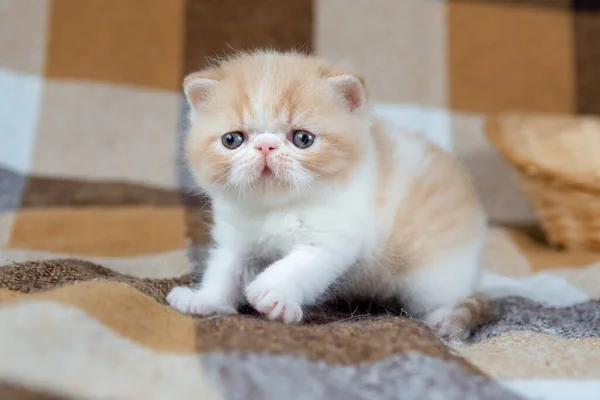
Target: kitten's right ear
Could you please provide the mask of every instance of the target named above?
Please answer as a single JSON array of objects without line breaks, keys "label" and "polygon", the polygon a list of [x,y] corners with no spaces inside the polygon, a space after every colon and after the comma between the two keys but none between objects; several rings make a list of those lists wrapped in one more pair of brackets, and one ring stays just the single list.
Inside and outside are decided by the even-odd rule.
[{"label": "kitten's right ear", "polygon": [[211,78],[211,75],[203,71],[189,74],[184,80],[183,86],[187,101],[191,108],[196,111],[206,102],[213,91],[218,81]]}]

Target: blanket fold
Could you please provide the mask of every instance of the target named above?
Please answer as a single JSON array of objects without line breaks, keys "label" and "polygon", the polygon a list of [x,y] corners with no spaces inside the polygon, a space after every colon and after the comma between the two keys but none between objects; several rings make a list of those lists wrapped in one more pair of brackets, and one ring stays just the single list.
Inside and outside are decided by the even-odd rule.
[{"label": "blanket fold", "polygon": [[[15,346],[37,346],[41,352],[61,352],[65,358],[61,367],[70,372],[84,375],[85,371],[75,371],[69,357],[94,369],[94,365],[108,360],[84,353],[72,353],[79,348],[93,345],[97,335],[109,335],[116,341],[124,339],[154,355],[155,368],[160,368],[160,357],[166,355],[194,358],[204,371],[199,377],[204,376],[212,382],[214,392],[221,389],[231,398],[248,398],[243,395],[249,390],[260,394],[259,398],[278,398],[289,390],[302,390],[306,396],[327,393],[330,398],[370,398],[375,395],[385,398],[394,398],[395,389],[411,393],[412,398],[434,393],[454,392],[456,399],[472,396],[495,399],[515,398],[474,366],[456,355],[429,330],[419,322],[387,312],[364,312],[354,307],[344,309],[325,306],[307,311],[307,324],[289,325],[267,321],[254,314],[221,317],[193,318],[177,313],[164,304],[166,295],[173,285],[190,284],[190,275],[171,279],[146,279],[127,276],[93,263],[75,259],[64,259],[8,265],[0,269],[0,323],[18,330],[36,326],[38,334],[46,336],[44,343],[34,343],[32,335],[18,336],[15,331],[4,332]],[[7,383],[0,387],[0,396],[33,396],[28,388]],[[40,364],[31,376],[39,379],[51,395],[59,395],[65,387],[55,387],[57,382],[43,382]],[[18,310],[32,310],[29,321],[8,321],[9,316]],[[132,353],[114,354],[109,364],[125,364]],[[76,336],[87,324],[95,327],[84,336]],[[78,379],[71,378],[66,387],[71,387]],[[65,340],[62,348],[44,348],[58,345]],[[37,313],[43,319],[34,321]]]}]

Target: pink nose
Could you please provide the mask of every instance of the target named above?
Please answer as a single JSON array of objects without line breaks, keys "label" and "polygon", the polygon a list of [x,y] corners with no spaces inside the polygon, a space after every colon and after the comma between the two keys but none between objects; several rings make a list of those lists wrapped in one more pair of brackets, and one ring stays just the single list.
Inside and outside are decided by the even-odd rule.
[{"label": "pink nose", "polygon": [[266,145],[259,145],[255,147],[257,148],[256,149],[263,153],[265,155],[269,153],[277,148],[276,146]]},{"label": "pink nose", "polygon": [[261,140],[255,144],[255,148],[266,156],[268,154],[272,151],[276,150],[279,146],[277,142],[273,140]]}]

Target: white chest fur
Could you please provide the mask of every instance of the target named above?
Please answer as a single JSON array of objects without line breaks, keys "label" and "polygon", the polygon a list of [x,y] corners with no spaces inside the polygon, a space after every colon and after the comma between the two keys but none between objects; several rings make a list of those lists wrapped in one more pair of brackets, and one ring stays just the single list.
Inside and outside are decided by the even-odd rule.
[{"label": "white chest fur", "polygon": [[238,244],[246,247],[248,256],[268,259],[272,260],[287,255],[296,245],[319,246],[332,242],[351,241],[353,246],[363,247],[366,239],[365,235],[370,229],[365,225],[365,221],[371,218],[365,214],[366,208],[358,209],[357,203],[349,201],[339,201],[330,197],[334,204],[327,201],[322,204],[290,208],[280,211],[271,209],[267,212],[251,212],[247,210],[222,208],[215,210],[215,227],[214,236],[216,241],[228,241],[234,238]]},{"label": "white chest fur", "polygon": [[309,242],[310,231],[314,229],[306,218],[305,213],[298,211],[292,212],[288,211],[286,212],[273,212],[246,220],[239,228],[243,230],[243,234],[249,239],[249,244],[253,253],[258,256],[268,258],[278,257],[290,251],[294,245]]},{"label": "white chest fur", "polygon": [[245,251],[249,257],[272,259],[281,257],[290,251],[296,244],[308,244],[312,235],[317,227],[308,213],[304,209],[293,210],[287,209],[283,211],[255,212],[243,211],[239,209],[220,209],[215,211],[215,229],[213,233],[215,240],[219,242],[234,240],[241,246],[245,247]]}]

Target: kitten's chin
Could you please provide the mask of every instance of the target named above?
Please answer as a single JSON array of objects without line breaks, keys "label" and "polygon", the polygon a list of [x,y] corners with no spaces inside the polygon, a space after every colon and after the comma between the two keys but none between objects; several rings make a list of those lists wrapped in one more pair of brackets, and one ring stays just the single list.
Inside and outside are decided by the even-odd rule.
[{"label": "kitten's chin", "polygon": [[260,175],[256,180],[253,185],[251,192],[255,197],[259,197],[280,196],[289,197],[300,194],[303,188],[294,186],[292,182],[278,175],[271,170],[261,171]]},{"label": "kitten's chin", "polygon": [[296,202],[310,196],[311,189],[307,187],[298,186],[277,176],[273,171],[264,171],[256,179],[243,185],[230,185],[225,189],[213,189],[215,193],[208,193],[212,196],[221,198],[225,198],[229,201],[247,204],[251,204],[258,207],[275,207]]},{"label": "kitten's chin", "polygon": [[249,167],[241,168],[235,168],[227,175],[213,177],[207,182],[199,182],[209,196],[234,202],[251,203],[258,205],[265,205],[274,204],[278,205],[285,204],[310,196],[316,183],[311,176],[294,176],[293,171],[280,164],[261,162],[257,162]]}]

